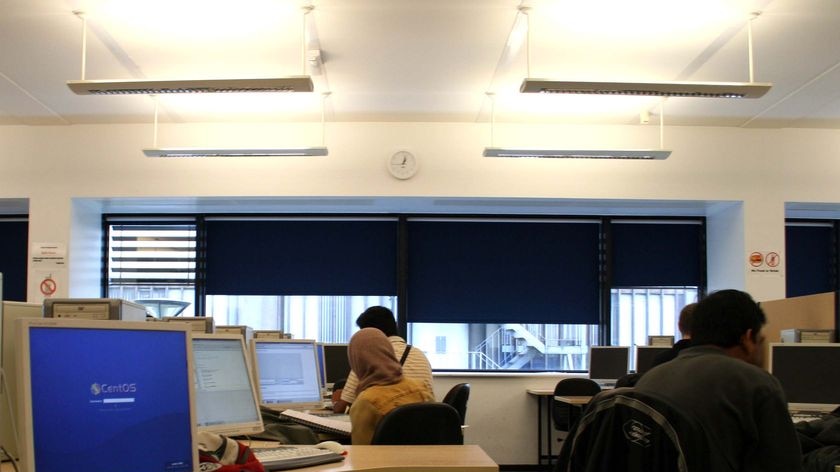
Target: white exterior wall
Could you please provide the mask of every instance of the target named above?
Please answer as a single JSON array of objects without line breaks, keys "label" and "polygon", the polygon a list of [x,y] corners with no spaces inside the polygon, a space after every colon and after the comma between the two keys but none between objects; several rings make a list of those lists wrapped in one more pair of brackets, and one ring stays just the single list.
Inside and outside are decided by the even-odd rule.
[{"label": "white exterior wall", "polygon": [[[342,199],[354,199],[353,209],[384,198],[395,211],[444,213],[454,211],[445,198],[470,199],[475,212],[586,214],[613,213],[613,202],[627,214],[637,205],[643,215],[654,200],[678,210],[686,201],[705,202],[703,213],[708,217],[708,269],[710,289],[737,288],[749,291],[758,300],[784,298],[784,205],[789,202],[824,203],[824,214],[835,217],[840,204],[839,165],[840,134],[836,130],[760,129],[677,127],[666,129],[666,147],[674,150],[669,160],[653,162],[482,158],[482,149],[490,144],[487,123],[328,123],[326,129],[327,157],[277,158],[149,159],[140,150],[151,145],[152,125],[81,125],[52,127],[0,126],[0,211],[13,211],[17,202],[28,202],[31,242],[63,243],[68,248],[69,282],[59,286],[56,296],[99,296],[100,214],[104,211],[118,212],[143,202],[149,212],[248,211],[346,212]],[[536,452],[535,402],[524,393],[534,380],[493,377],[474,381],[467,441],[482,445],[494,459],[503,464],[533,463]],[[158,143],[162,147],[196,146],[217,147],[291,147],[321,144],[321,124],[214,123],[161,126]],[[497,125],[494,145],[503,147],[612,148],[649,148],[658,145],[658,128],[639,126]],[[398,149],[409,149],[419,158],[420,170],[413,179],[401,182],[387,175],[384,159]],[[751,251],[776,251],[783,257],[779,274],[752,273],[746,259]],[[28,301],[40,302],[39,276],[30,269]],[[483,198],[510,198],[490,208],[482,205]],[[324,208],[313,205],[313,197],[331,197]],[[381,211],[373,203],[367,212]],[[557,377],[542,382],[553,385]]]}]

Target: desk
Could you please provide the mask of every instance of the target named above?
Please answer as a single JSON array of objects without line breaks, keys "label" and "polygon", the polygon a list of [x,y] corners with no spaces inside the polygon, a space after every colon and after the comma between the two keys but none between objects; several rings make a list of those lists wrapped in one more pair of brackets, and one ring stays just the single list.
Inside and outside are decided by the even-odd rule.
[{"label": "desk", "polygon": [[593,396],[553,396],[554,400],[573,406],[582,407],[587,405],[591,400]]},{"label": "desk", "polygon": [[[498,466],[478,445],[446,445],[444,446],[346,446],[348,453],[344,462],[326,464],[292,470],[306,472],[317,472],[368,471],[389,472],[498,472]],[[0,472],[13,472],[12,464],[4,461],[0,467]]]},{"label": "desk", "polygon": [[528,394],[536,397],[538,404],[537,418],[538,438],[538,457],[537,464],[551,464],[552,458],[552,433],[553,429],[552,418],[552,402],[554,395],[554,389],[540,389],[530,388],[526,390]]}]

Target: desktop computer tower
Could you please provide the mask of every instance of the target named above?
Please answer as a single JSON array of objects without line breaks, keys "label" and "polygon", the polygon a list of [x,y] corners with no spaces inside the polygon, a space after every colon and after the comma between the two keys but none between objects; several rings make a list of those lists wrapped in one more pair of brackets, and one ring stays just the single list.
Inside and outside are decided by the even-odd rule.
[{"label": "desktop computer tower", "polygon": [[142,305],[121,299],[101,298],[52,298],[44,300],[44,317],[51,318],[70,318],[100,320],[146,321],[146,308]]},{"label": "desktop computer tower", "polygon": [[781,341],[784,343],[831,343],[835,342],[834,330],[830,329],[786,329],[781,331]]},{"label": "desktop computer tower", "polygon": [[4,380],[0,385],[0,444],[12,458],[18,459],[17,441],[12,428],[12,421],[17,418],[17,411],[18,406],[16,389],[17,385],[15,329],[15,320],[29,318],[39,318],[43,316],[43,305],[8,301],[2,301],[2,323],[0,327],[2,331],[2,351],[0,351],[0,364],[3,370]]},{"label": "desktop computer tower", "polygon": [[193,332],[206,333],[211,334],[215,332],[214,318],[211,316],[187,317],[175,316],[177,317],[165,317],[161,320],[165,322],[172,322],[189,323]]}]

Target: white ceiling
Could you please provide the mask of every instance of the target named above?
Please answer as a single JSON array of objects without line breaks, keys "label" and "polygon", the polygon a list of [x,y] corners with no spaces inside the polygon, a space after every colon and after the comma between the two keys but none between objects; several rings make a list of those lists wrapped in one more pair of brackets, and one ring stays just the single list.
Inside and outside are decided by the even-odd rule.
[{"label": "white ceiling", "polygon": [[[487,122],[490,118],[489,90],[495,93],[495,120],[508,122],[636,124],[641,110],[651,110],[657,123],[659,98],[547,96],[517,93],[520,82],[528,75],[563,80],[671,81],[678,80],[740,82],[749,80],[747,25],[751,11],[762,12],[752,23],[754,51],[754,81],[774,83],[770,92],[759,100],[676,98],[664,102],[666,125],[840,128],[840,3],[836,0],[526,0],[240,0],[234,3],[217,0],[3,0],[0,11],[0,124],[53,124],[151,122],[155,108],[152,99],[145,96],[75,96],[64,83],[81,78],[83,21],[72,12],[83,9],[87,24],[86,79],[237,78],[313,74],[316,93],[161,97],[161,120],[176,122],[255,120],[320,121],[323,92],[331,92],[325,107],[328,121],[424,121]],[[505,48],[521,4],[530,7],[530,40],[517,49]],[[319,75],[308,69],[303,50],[320,49],[324,63]],[[308,4],[315,6],[306,22],[301,7]]]}]

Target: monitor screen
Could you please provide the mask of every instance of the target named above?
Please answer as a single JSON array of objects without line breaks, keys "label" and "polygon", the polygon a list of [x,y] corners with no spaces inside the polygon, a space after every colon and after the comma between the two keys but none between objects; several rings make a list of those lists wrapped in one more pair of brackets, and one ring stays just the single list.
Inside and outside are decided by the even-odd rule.
[{"label": "monitor screen", "polygon": [[615,380],[623,376],[628,373],[629,359],[629,347],[625,346],[591,346],[589,353],[589,376],[591,379],[604,380]]},{"label": "monitor screen", "polygon": [[273,409],[315,409],[322,407],[322,400],[317,358],[316,345],[314,340],[290,340],[254,339],[251,343],[256,375],[259,385],[260,400],[261,404]]},{"label": "monitor screen", "polygon": [[192,342],[195,370],[195,390],[197,425],[198,431],[206,431],[229,436],[242,436],[262,432],[263,426],[253,375],[249,364],[243,336],[235,334],[215,334],[193,333]]},{"label": "monitor screen", "polygon": [[771,343],[769,363],[770,371],[779,381],[785,393],[787,401],[792,404],[811,404],[834,405],[840,404],[840,378],[837,374],[840,370],[840,343]]},{"label": "monitor screen", "polygon": [[636,346],[636,367],[635,369],[636,373],[642,374],[648,371],[652,367],[654,359],[661,353],[670,351],[672,347],[666,346]]},{"label": "monitor screen", "polygon": [[198,467],[194,412],[191,343],[185,325],[139,322],[54,319],[24,319],[17,322],[20,345],[19,369],[21,458],[24,470],[43,472],[87,472],[93,470],[114,470],[116,464],[131,464],[131,470],[150,472],[197,472]]},{"label": "monitor screen", "polygon": [[348,377],[351,369],[347,352],[347,344],[323,344],[326,381],[327,385],[332,385],[337,381]]}]

